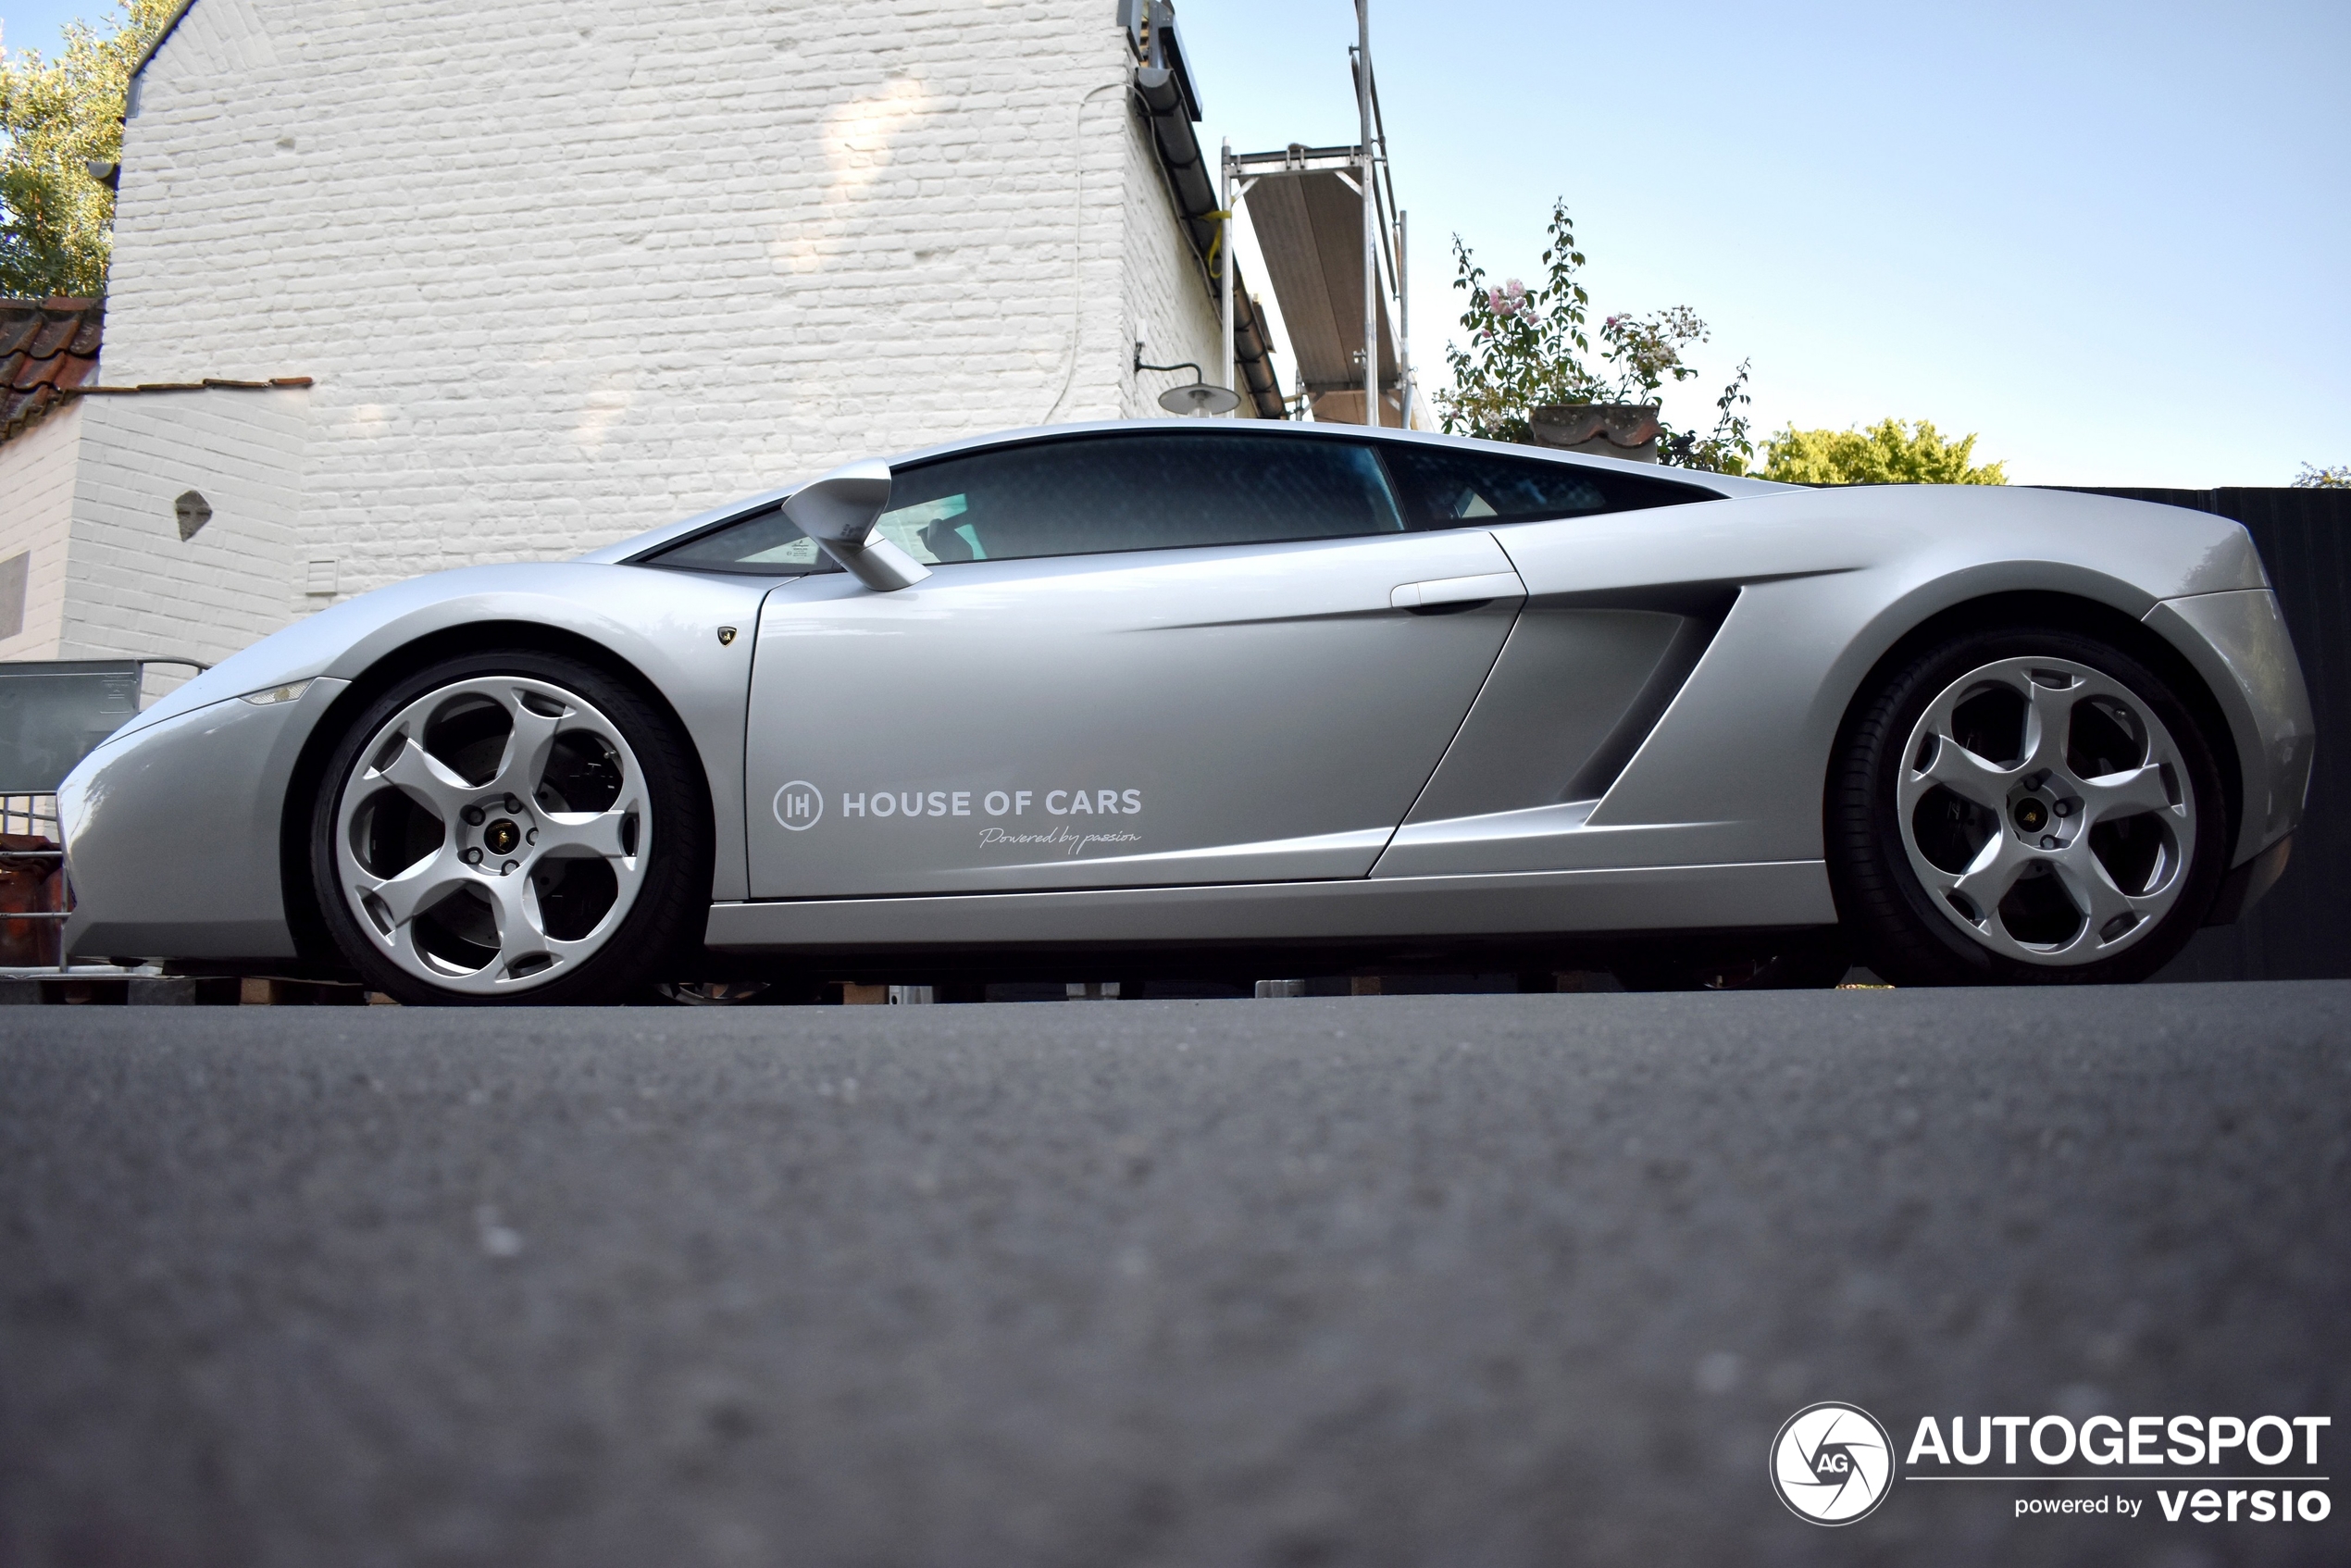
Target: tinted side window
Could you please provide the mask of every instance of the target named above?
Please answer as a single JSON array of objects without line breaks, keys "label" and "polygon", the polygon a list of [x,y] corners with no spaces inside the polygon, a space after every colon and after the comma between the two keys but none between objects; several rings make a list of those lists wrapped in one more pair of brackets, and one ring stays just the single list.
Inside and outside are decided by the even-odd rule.
[{"label": "tinted side window", "polygon": [[1001,559],[1274,541],[1401,532],[1405,526],[1370,449],[1343,441],[1223,432],[1154,433],[1076,438],[976,452],[908,468],[894,475],[890,508],[879,524],[884,534],[925,562]]},{"label": "tinted side window", "polygon": [[[889,508],[877,522],[883,535],[926,564],[1286,541],[1402,532],[1406,525],[1371,449],[1350,442],[1221,432],[1154,433],[1076,438],[981,451],[894,472]],[[771,508],[670,548],[652,559],[665,566],[777,576],[840,569],[778,510]]]},{"label": "tinted side window", "polygon": [[1483,523],[1555,518],[1719,499],[1714,492],[1671,481],[1568,464],[1386,442],[1381,449],[1413,528],[1438,529]]},{"label": "tinted side window", "polygon": [[773,576],[793,576],[840,569],[774,506],[661,552],[650,560],[661,566],[689,569]]}]

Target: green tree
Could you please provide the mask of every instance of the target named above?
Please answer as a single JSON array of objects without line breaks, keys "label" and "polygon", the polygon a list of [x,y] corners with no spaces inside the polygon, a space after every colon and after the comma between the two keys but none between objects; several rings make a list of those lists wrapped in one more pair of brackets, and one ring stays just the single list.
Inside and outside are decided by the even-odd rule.
[{"label": "green tree", "polygon": [[[1682,360],[1682,351],[1710,337],[1706,323],[1686,305],[1646,316],[1608,316],[1599,328],[1598,366],[1589,365],[1588,294],[1576,274],[1585,264],[1564,201],[1556,202],[1549,221],[1549,243],[1539,258],[1547,280],[1531,288],[1515,278],[1493,286],[1458,234],[1454,237],[1458,288],[1470,299],[1461,322],[1469,339],[1446,349],[1454,385],[1435,397],[1445,431],[1502,441],[1528,442],[1531,411],[1545,404],[1655,403],[1661,388],[1689,380],[1698,373]],[[1663,429],[1660,454],[1668,463],[1729,473],[1742,473],[1754,454],[1746,417],[1748,366],[1744,361],[1717,402],[1718,420],[1710,434]]]},{"label": "green tree", "polygon": [[1889,417],[1868,429],[1841,430],[1785,429],[1768,441],[1761,478],[1786,482],[1812,484],[2006,484],[2004,463],[1971,466],[1976,434],[1947,442],[1931,421],[1905,422]]},{"label": "green tree", "polygon": [[130,69],[176,9],[175,0],[112,0],[111,30],[104,33],[82,21],[67,24],[64,53],[52,62],[34,51],[0,54],[0,295],[37,297],[52,294],[93,296],[104,293],[110,251],[114,192],[88,170],[90,161],[119,161],[124,100]]},{"label": "green tree", "polygon": [[2305,462],[2301,472],[2292,482],[2292,488],[2351,489],[2351,465],[2320,467]]}]

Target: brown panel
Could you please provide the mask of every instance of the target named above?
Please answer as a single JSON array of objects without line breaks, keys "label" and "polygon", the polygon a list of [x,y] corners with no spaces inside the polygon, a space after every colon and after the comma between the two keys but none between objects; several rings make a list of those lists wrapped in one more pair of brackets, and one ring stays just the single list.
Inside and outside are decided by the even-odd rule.
[{"label": "brown panel", "polygon": [[[1362,342],[1362,201],[1335,170],[1263,175],[1245,196],[1246,206],[1306,385],[1312,390],[1361,387],[1363,373],[1352,357]],[[1380,374],[1384,385],[1392,382],[1398,371],[1385,299],[1379,301]]]}]

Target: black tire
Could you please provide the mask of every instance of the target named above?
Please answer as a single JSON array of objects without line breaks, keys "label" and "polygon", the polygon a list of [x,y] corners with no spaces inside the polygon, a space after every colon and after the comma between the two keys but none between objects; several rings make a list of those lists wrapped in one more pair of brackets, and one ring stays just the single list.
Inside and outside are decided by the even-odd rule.
[{"label": "black tire", "polygon": [[[2202,923],[2224,875],[2229,843],[2228,812],[2212,738],[2174,688],[2139,658],[2094,634],[2064,628],[2009,625],[1958,633],[1885,673],[1855,700],[1833,757],[1824,799],[1824,840],[1835,903],[1859,961],[1896,985],[2119,983],[2144,979],[2175,956]],[[2176,749],[2180,781],[2193,794],[2173,810],[2195,824],[2194,848],[2171,874],[2182,880],[2167,911],[2111,955],[2075,963],[2033,963],[1974,940],[1940,908],[1911,863],[1897,798],[1906,749],[1929,708],[1972,673],[2006,659],[2080,666],[2113,682],[2159,721]],[[2022,829],[2011,815],[1993,819],[1997,833]]]},{"label": "black tire", "polygon": [[[713,840],[708,792],[688,740],[663,707],[612,673],[576,658],[533,649],[498,649],[435,660],[394,681],[355,715],[327,757],[308,824],[309,870],[322,921],[338,949],[368,986],[409,1005],[536,1005],[605,1004],[641,999],[657,983],[689,971],[709,908]],[[651,829],[632,901],[594,950],[562,973],[506,995],[473,994],[432,983],[399,966],[369,938],[341,885],[335,840],[343,797],[363,751],[402,710],[451,683],[491,677],[520,677],[563,689],[601,711],[633,753],[645,788]]]}]

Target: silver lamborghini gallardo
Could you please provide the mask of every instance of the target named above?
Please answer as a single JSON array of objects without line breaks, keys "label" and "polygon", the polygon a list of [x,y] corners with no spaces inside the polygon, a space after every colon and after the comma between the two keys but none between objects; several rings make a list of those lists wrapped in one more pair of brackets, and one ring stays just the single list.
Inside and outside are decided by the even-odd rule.
[{"label": "silver lamborghini gallardo", "polygon": [[1801,489],[1420,434],[1179,420],[1024,430],[853,465],[564,563],[468,567],[372,591],[283,630],[190,682],[98,747],[63,790],[78,955],[341,969],[407,1002],[611,1002],[678,981],[1222,976],[1425,969],[1611,969],[1636,986],[1828,984],[1856,961],[1901,984],[2135,980],[2164,964],[2200,925],[2232,920],[2277,878],[2302,810],[2314,730],[2299,667],[2255,549],[2232,521],[2088,494],[1995,488]]}]

